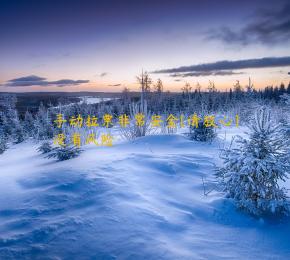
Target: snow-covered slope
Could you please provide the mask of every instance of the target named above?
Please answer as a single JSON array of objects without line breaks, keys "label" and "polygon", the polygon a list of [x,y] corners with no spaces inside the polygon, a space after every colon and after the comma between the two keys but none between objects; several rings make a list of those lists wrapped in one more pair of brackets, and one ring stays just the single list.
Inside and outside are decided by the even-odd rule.
[{"label": "snow-covered slope", "polygon": [[179,259],[290,259],[290,227],[287,221],[274,222],[253,218],[236,210],[231,202],[222,198],[222,194],[215,191],[210,192],[208,196],[204,196],[204,189],[209,192],[214,186],[214,164],[218,162],[218,150],[221,145],[219,141],[212,144],[202,144],[190,141],[180,135],[158,135],[141,138],[134,142],[119,143],[111,147],[100,147],[88,146],[79,158],[61,162],[46,159],[35,151],[36,146],[30,143],[16,145],[0,156],[0,259]]}]

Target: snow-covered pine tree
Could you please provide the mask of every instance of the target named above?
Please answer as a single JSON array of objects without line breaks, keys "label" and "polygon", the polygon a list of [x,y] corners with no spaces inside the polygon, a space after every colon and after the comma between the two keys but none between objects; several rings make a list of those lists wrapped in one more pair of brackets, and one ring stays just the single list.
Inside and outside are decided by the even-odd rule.
[{"label": "snow-covered pine tree", "polygon": [[79,147],[74,146],[70,145],[65,145],[67,146],[61,146],[53,148],[51,152],[48,153],[47,158],[55,158],[59,161],[62,161],[71,159],[79,156],[82,151]]},{"label": "snow-covered pine tree", "polygon": [[201,122],[198,122],[198,127],[194,128],[196,127],[190,126],[189,129],[189,137],[192,141],[193,140],[204,142],[211,142],[217,136],[213,127],[206,127],[203,121],[199,121]]},{"label": "snow-covered pine tree", "polygon": [[53,124],[51,121],[49,114],[47,110],[41,102],[39,109],[36,115],[35,125],[36,131],[36,138],[39,140],[44,140],[49,139],[53,137]]},{"label": "snow-covered pine tree", "polygon": [[2,128],[4,132],[4,135],[16,144],[23,142],[25,138],[24,137],[23,128],[20,120],[19,119],[17,110],[12,107],[8,105],[3,111],[3,112],[0,116],[1,118]]},{"label": "snow-covered pine tree", "polygon": [[43,154],[46,154],[52,151],[53,149],[53,148],[50,142],[48,141],[44,141],[37,149],[37,151]]},{"label": "snow-covered pine tree", "polygon": [[233,198],[239,207],[246,210],[254,215],[258,215],[266,213],[287,213],[288,207],[285,189],[279,187],[280,181],[285,181],[289,172],[289,162],[287,159],[286,147],[281,130],[280,125],[275,125],[270,119],[270,111],[264,108],[256,110],[255,119],[250,126],[249,140],[239,137],[236,143],[237,147],[233,149],[227,149],[223,151],[222,156],[224,163],[224,167],[219,170],[219,174],[222,178],[222,182],[229,198]]},{"label": "snow-covered pine tree", "polygon": [[12,137],[12,141],[15,143],[19,143],[23,141],[24,139],[22,126],[18,116],[18,113],[16,109],[16,104],[17,100],[15,96],[13,95],[2,95],[0,98],[0,109],[1,107],[0,119],[2,126],[2,128],[6,137]]},{"label": "snow-covered pine tree", "polygon": [[36,133],[34,124],[35,122],[33,116],[29,111],[26,111],[23,123],[23,130],[26,137],[34,137],[35,135],[35,131]]},{"label": "snow-covered pine tree", "polygon": [[13,131],[13,142],[16,144],[23,142],[25,139],[25,138],[22,125],[21,125],[20,121],[17,121],[17,125],[16,123],[15,128]]}]

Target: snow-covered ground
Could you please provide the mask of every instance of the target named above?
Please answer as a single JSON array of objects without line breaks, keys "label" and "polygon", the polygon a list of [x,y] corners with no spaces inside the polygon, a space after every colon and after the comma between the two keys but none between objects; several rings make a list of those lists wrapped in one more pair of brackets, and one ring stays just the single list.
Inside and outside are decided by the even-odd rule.
[{"label": "snow-covered ground", "polygon": [[229,140],[236,130],[228,128],[226,136],[222,130],[218,140],[211,144],[205,144],[191,141],[180,135],[156,135],[143,137],[133,142],[119,142],[112,147],[103,147],[87,146],[79,158],[61,162],[46,158],[36,152],[36,145],[30,142],[16,145],[0,156],[0,259],[187,259],[290,259],[290,229],[289,220],[271,220],[255,219],[244,213],[237,211],[231,201],[224,199],[220,192],[214,190],[205,197],[204,190],[209,191],[214,188],[214,173],[215,165],[220,163],[218,158],[219,148],[224,145],[222,140],[224,136]]}]

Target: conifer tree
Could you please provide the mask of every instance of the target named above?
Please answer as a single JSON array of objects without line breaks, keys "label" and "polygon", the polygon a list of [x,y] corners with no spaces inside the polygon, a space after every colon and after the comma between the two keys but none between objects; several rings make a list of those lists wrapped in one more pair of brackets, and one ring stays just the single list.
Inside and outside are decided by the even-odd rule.
[{"label": "conifer tree", "polygon": [[61,146],[53,148],[51,151],[51,152],[48,153],[47,158],[55,158],[59,161],[62,161],[71,159],[77,157],[81,154],[82,150],[78,147],[70,145],[64,145],[66,146]]},{"label": "conifer tree", "polygon": [[51,121],[49,114],[47,110],[42,103],[41,103],[38,111],[36,115],[35,125],[36,129],[36,135],[37,139],[42,140],[44,140],[49,139],[53,137],[53,124]]},{"label": "conifer tree", "polygon": [[198,123],[198,127],[194,127],[191,125],[190,124],[189,131],[189,138],[192,140],[203,142],[212,142],[216,136],[216,133],[214,127],[205,125],[204,121],[199,121]]},{"label": "conifer tree", "polygon": [[285,189],[280,187],[280,181],[285,181],[289,172],[289,161],[287,157],[287,146],[283,137],[280,125],[275,125],[270,119],[270,112],[263,107],[256,112],[255,119],[250,126],[249,140],[239,137],[236,143],[237,147],[233,149],[227,149],[223,151],[222,157],[224,161],[224,167],[219,170],[220,177],[222,177],[222,182],[229,198],[233,198],[239,207],[255,215],[271,212],[273,213],[277,212],[286,213],[288,209],[288,205],[286,201],[286,194]]},{"label": "conifer tree", "polygon": [[37,149],[37,151],[43,154],[46,154],[52,151],[53,149],[53,148],[50,142],[48,141],[46,141],[42,143]]},{"label": "conifer tree", "polygon": [[35,135],[35,127],[34,123],[35,123],[34,119],[32,115],[29,111],[26,111],[24,118],[23,125],[23,129],[25,136],[30,137],[34,137]]}]

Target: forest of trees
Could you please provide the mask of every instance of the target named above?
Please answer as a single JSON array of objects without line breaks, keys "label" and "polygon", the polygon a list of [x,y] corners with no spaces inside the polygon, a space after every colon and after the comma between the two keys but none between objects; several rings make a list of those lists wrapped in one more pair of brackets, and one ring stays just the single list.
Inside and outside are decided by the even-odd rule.
[{"label": "forest of trees", "polygon": [[[287,87],[283,83],[278,87],[267,87],[262,90],[256,90],[250,80],[247,86],[243,86],[237,81],[229,91],[218,91],[213,82],[210,82],[205,90],[197,83],[194,88],[187,82],[179,93],[164,92],[163,82],[159,79],[154,83],[147,73],[143,73],[136,78],[140,85],[140,93],[132,92],[126,87],[121,94],[121,98],[116,98],[110,101],[104,102],[97,104],[73,103],[69,105],[65,105],[61,102],[56,106],[41,103],[37,111],[34,111],[28,107],[25,113],[21,113],[16,109],[17,101],[16,95],[4,93],[0,95],[0,132],[1,140],[0,151],[4,151],[11,143],[20,143],[28,138],[32,138],[36,140],[43,140],[50,139],[60,130],[55,127],[54,121],[57,114],[61,113],[66,118],[80,114],[85,116],[89,115],[93,115],[100,119],[106,113],[112,114],[115,121],[122,114],[126,114],[132,118],[134,114],[142,112],[148,117],[154,114],[159,114],[165,117],[171,114],[188,116],[194,113],[200,115],[213,114],[232,115],[239,114],[241,124],[247,124],[253,115],[255,109],[259,106],[265,106],[270,107],[276,117],[277,122],[287,121],[286,115],[280,112],[288,104],[284,102],[290,94],[290,82]],[[143,128],[135,129],[130,128],[131,132],[126,136],[131,139],[136,135],[138,137],[146,134],[150,127],[147,123]],[[66,132],[69,129],[62,129]],[[63,97],[59,100],[63,101]]]}]

